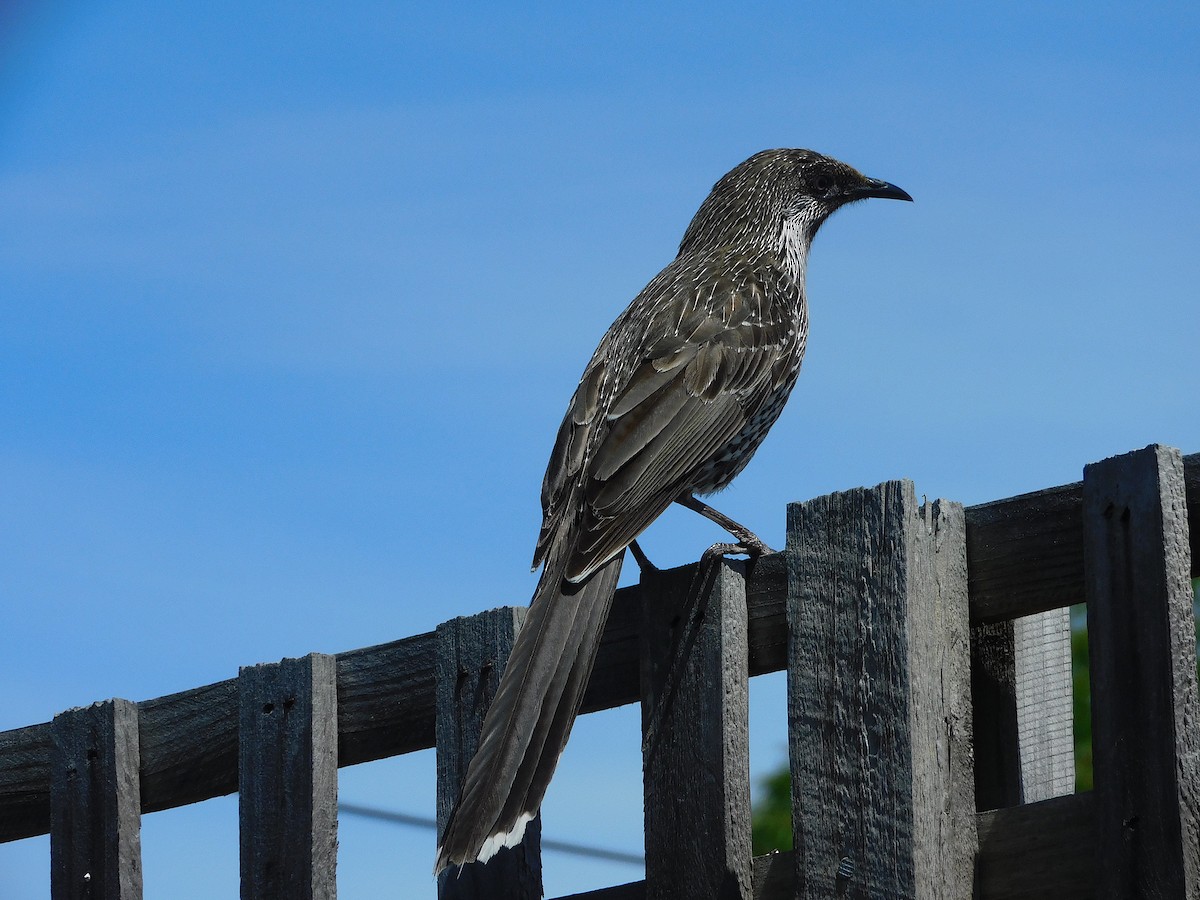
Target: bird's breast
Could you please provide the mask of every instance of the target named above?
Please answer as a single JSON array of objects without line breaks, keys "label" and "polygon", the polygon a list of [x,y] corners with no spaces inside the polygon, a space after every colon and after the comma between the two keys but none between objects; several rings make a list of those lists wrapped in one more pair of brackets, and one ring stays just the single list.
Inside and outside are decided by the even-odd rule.
[{"label": "bird's breast", "polygon": [[775,422],[780,416],[797,378],[801,356],[797,353],[789,375],[782,385],[770,393],[759,407],[748,419],[740,431],[699,468],[691,486],[691,492],[698,494],[708,494],[723,489],[745,468]]}]

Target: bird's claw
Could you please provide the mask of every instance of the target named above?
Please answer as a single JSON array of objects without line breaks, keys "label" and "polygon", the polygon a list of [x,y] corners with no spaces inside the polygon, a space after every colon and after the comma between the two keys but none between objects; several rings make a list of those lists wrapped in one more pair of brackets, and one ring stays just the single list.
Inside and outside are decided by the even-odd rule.
[{"label": "bird's claw", "polygon": [[771,548],[759,539],[751,535],[749,540],[745,539],[737,543],[727,542],[716,543],[707,549],[702,556],[702,561],[706,562],[727,556],[736,555],[747,555],[753,559],[774,552]]},{"label": "bird's claw", "polygon": [[746,548],[744,552],[752,558],[756,558],[774,553],[775,551],[755,535],[751,534],[741,537],[740,545]]}]

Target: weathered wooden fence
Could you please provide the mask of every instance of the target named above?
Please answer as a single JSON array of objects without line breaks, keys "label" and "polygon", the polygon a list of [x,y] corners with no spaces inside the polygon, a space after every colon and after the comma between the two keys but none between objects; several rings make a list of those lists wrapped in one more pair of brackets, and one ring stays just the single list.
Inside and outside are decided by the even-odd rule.
[{"label": "weathered wooden fence", "polygon": [[[574,896],[603,900],[679,898],[1180,898],[1200,896],[1200,709],[1197,698],[1189,536],[1200,537],[1200,457],[1156,446],[1086,467],[1080,483],[968,508],[944,501],[919,504],[911,482],[892,482],[789,505],[787,551],[746,565],[727,562],[657,573],[619,592],[584,704],[585,712],[641,701],[644,734],[646,881]],[[239,791],[243,898],[332,898],[335,893],[337,768],[436,745],[440,817],[444,819],[524,610],[504,608],[448,622],[434,632],[364,649],[243,668],[238,678],[137,704],[115,699],[0,735],[0,841],[50,833],[53,898],[140,898],[140,814]],[[787,668],[796,850],[751,858],[747,710],[748,676]],[[1095,791],[1074,795],[1068,607],[1087,603],[1091,664]],[[442,898],[535,898],[541,895],[539,830],[535,825],[517,851],[439,883]]]}]

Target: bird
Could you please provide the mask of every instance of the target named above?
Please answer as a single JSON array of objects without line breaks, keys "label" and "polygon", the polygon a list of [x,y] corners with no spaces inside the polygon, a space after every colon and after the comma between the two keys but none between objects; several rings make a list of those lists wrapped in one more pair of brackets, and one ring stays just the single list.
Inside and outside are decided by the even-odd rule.
[{"label": "bird", "polygon": [[770,149],[754,154],[718,180],[686,228],[676,257],[646,285],[608,329],[584,370],[557,433],[541,489],[543,517],[532,565],[543,570],[482,728],[481,737],[439,841],[434,871],[489,860],[503,847],[515,846],[537,813],[578,711],[588,682],[627,548],[644,561],[635,539],[668,507],[677,502],[718,522],[737,540],[710,549],[754,556],[770,551],[762,539],[697,498],[723,489],[743,470],[780,414],[799,374],[808,332],[805,280],[810,244],[819,227],[840,207],[869,197],[912,201],[910,194],[888,182],[868,177],[843,162],[806,149]]}]

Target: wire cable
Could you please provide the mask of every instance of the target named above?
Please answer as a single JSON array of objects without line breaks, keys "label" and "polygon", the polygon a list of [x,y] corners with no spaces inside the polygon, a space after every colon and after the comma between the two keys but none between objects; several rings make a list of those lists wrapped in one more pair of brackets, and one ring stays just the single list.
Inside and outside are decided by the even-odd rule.
[{"label": "wire cable", "polygon": [[[570,842],[542,838],[541,845],[543,850],[558,852],[591,858],[640,866],[644,866],[644,856],[639,854],[593,847]],[[353,803],[339,802],[338,808],[340,813],[397,824],[436,830],[437,826],[436,820],[432,818],[376,808]]]}]

